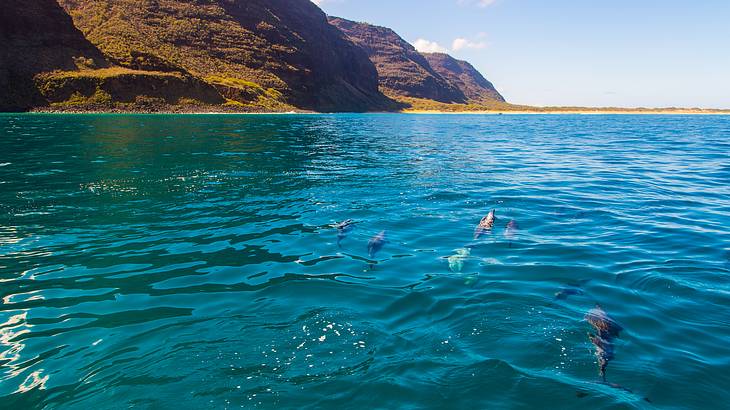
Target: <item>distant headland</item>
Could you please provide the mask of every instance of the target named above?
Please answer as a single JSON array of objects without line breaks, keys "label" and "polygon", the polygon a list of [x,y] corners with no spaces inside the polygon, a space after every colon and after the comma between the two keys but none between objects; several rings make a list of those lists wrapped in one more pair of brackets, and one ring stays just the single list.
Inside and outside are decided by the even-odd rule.
[{"label": "distant headland", "polygon": [[439,53],[421,53],[391,29],[328,16],[309,0],[246,0],[207,2],[176,0],[6,0],[0,22],[0,111],[85,112],[161,112],[184,113],[213,112],[240,113],[288,112],[537,113],[623,113],[726,114],[729,110],[672,108],[644,109],[521,106],[508,103],[493,84],[467,62]]}]

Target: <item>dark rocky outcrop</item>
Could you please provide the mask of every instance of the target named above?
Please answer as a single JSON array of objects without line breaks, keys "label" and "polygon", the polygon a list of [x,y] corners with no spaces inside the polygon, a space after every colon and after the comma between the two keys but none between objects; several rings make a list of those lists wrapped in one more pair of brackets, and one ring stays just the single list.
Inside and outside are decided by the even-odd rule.
[{"label": "dark rocky outcrop", "polygon": [[38,73],[55,70],[76,70],[80,64],[92,67],[102,67],[108,65],[103,56],[74,26],[71,19],[54,0],[4,0],[0,14],[0,87],[3,91],[0,95],[0,110],[24,110],[44,103],[34,84],[34,76]]},{"label": "dark rocky outcrop", "polygon": [[20,111],[47,107],[54,109],[93,109],[104,110],[119,108],[119,104],[132,111],[145,107],[154,110],[165,109],[183,103],[203,105],[222,104],[225,100],[212,86],[183,72],[171,73],[152,71],[138,71],[116,66],[74,26],[72,19],[55,0],[6,0],[0,18],[0,83],[3,91],[0,95],[0,111]]}]

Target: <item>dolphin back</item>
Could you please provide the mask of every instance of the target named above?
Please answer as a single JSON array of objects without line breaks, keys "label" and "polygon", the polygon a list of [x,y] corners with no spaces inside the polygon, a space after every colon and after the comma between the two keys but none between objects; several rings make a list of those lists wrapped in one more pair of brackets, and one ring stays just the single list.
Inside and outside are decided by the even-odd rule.
[{"label": "dolphin back", "polygon": [[598,305],[596,308],[592,309],[586,314],[585,318],[596,330],[601,337],[606,338],[610,338],[619,337],[620,333],[624,329],[616,322]]},{"label": "dolphin back", "polygon": [[368,243],[367,248],[369,257],[374,257],[377,252],[381,250],[386,242],[386,231],[382,231],[377,235],[372,238]]},{"label": "dolphin back", "polygon": [[479,239],[479,237],[492,229],[495,221],[495,210],[491,210],[488,215],[482,218],[476,228],[474,234],[474,240]]},{"label": "dolphin back", "polygon": [[600,376],[605,383],[606,378],[606,369],[608,364],[614,357],[614,348],[613,339],[618,337],[623,328],[610,317],[601,307],[597,305],[586,314],[585,318],[598,334],[589,333],[589,339],[596,349],[595,354],[598,360]]}]

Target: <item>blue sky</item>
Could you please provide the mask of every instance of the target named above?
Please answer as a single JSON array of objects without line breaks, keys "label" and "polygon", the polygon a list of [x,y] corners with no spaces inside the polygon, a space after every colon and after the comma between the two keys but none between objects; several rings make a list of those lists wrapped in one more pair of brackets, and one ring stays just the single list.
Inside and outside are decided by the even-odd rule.
[{"label": "blue sky", "polygon": [[658,107],[673,106],[730,108],[730,0],[665,1],[645,0],[553,0],[317,0],[319,4],[328,14],[390,27],[411,43],[426,49],[447,49],[453,56],[470,61],[513,103],[536,105],[574,105],[587,106]]}]

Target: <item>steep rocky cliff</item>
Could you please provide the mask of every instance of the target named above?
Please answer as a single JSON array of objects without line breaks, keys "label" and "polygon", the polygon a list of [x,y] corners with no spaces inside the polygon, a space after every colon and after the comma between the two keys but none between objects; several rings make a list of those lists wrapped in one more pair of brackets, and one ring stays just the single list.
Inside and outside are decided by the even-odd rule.
[{"label": "steep rocky cliff", "polygon": [[[60,0],[61,5],[68,11],[88,39],[117,64],[134,69],[165,71],[183,70],[225,89],[245,81],[247,86],[273,90],[286,102],[300,108],[324,111],[358,111],[390,109],[395,105],[378,91],[377,72],[365,53],[357,47],[341,32],[327,22],[326,15],[309,0]],[[235,95],[236,90],[223,91]]]},{"label": "steep rocky cliff", "polygon": [[36,89],[33,79],[36,74],[47,71],[58,70],[75,70],[80,65],[102,67],[108,65],[103,56],[74,26],[71,19],[54,0],[4,0],[0,14],[0,91],[0,109],[10,109],[21,110],[43,103],[43,98]]},{"label": "steep rocky cliff", "polygon": [[462,91],[470,103],[499,102],[505,102],[504,98],[486,78],[468,62],[456,59],[447,54],[441,53],[423,53],[433,70]]},{"label": "steep rocky cliff", "polygon": [[71,18],[55,0],[5,0],[0,19],[0,111],[16,111],[43,108],[70,110],[115,110],[167,109],[182,105],[214,105],[224,103],[224,99],[213,87],[183,72],[171,73],[133,70],[115,66],[75,27]]},{"label": "steep rocky cliff", "polygon": [[330,17],[329,21],[345,33],[348,37],[365,51],[378,70],[381,89],[387,94],[392,95],[428,99],[448,103],[456,102],[461,103],[466,102],[466,97],[458,88],[450,84],[437,73],[433,69],[423,55],[391,29],[352,21],[336,17]]},{"label": "steep rocky cliff", "polygon": [[351,40],[364,49],[378,70],[381,88],[387,94],[395,98],[404,97],[408,99],[430,100],[443,103],[462,104],[477,104],[506,102],[490,82],[483,77],[471,64],[441,53],[428,54],[419,52],[391,29],[352,21],[336,17],[329,17],[330,23],[341,29]]}]

